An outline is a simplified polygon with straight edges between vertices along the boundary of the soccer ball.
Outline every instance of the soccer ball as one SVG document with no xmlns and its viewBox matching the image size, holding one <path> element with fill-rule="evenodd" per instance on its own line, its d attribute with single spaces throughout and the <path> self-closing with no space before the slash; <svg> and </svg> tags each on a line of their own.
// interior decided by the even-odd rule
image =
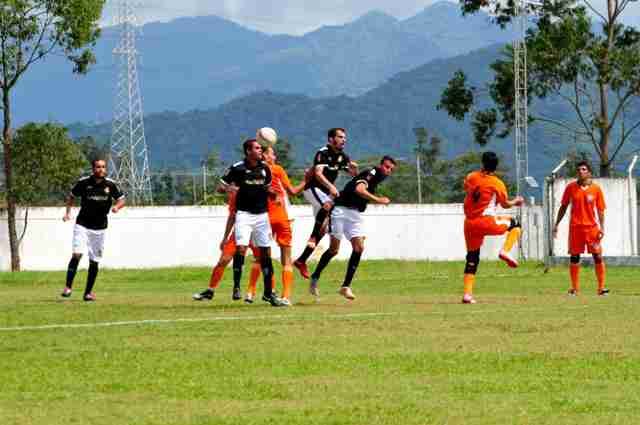
<svg viewBox="0 0 640 425">
<path fill-rule="evenodd" d="M 272 145 L 276 143 L 278 139 L 277 132 L 272 128 L 268 127 L 264 127 L 257 130 L 256 139 L 259 143 L 264 143 Z"/>
</svg>

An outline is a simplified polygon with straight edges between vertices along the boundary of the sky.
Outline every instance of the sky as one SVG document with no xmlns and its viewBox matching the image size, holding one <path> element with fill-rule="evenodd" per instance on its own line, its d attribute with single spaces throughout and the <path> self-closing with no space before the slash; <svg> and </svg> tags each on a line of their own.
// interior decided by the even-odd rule
<svg viewBox="0 0 640 425">
<path fill-rule="evenodd" d="M 379 10 L 401 19 L 412 16 L 438 0 L 133 0 L 138 5 L 137 14 L 140 22 L 167 21 L 180 17 L 191 16 L 216 15 L 235 22 L 247 27 L 269 33 L 281 33 L 300 35 L 326 25 L 337 25 L 352 21 L 358 17 L 372 10 Z M 626 23 L 640 27 L 640 1 L 635 1 L 626 9 Z M 105 25 L 113 25 L 114 4 L 119 0 L 108 0 L 103 21 Z M 591 0 L 592 4 L 600 10 L 605 10 L 606 0 Z"/>
</svg>

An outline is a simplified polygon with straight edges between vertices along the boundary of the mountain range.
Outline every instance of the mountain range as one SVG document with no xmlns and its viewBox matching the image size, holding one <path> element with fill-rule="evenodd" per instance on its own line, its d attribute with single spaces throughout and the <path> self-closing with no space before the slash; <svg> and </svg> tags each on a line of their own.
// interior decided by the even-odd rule
<svg viewBox="0 0 640 425">
<path fill-rule="evenodd" d="M 344 95 L 358 96 L 374 89 L 400 72 L 408 71 L 433 60 L 455 56 L 510 39 L 511 32 L 501 30 L 491 23 L 487 15 L 479 14 L 462 18 L 458 4 L 443 1 L 429 6 L 415 16 L 401 20 L 377 11 L 372 11 L 345 25 L 325 26 L 302 36 L 271 35 L 248 29 L 230 21 L 214 16 L 182 18 L 166 23 L 152 23 L 142 26 L 137 46 L 140 56 L 139 75 L 145 113 L 168 111 L 184 112 L 195 109 L 209 109 L 249 94 L 267 90 L 280 93 L 304 95 L 313 98 Z M 52 56 L 26 73 L 13 92 L 15 108 L 15 123 L 52 120 L 65 123 L 80 121 L 104 122 L 111 120 L 118 67 L 112 53 L 120 35 L 118 27 L 106 27 L 95 48 L 97 63 L 87 76 L 72 76 L 71 65 L 59 56 Z"/>
</svg>

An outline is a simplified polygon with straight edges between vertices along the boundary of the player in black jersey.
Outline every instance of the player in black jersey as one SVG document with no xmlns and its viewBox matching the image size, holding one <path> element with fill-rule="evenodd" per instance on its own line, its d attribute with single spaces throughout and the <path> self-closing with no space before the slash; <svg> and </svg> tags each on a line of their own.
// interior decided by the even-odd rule
<svg viewBox="0 0 640 425">
<path fill-rule="evenodd" d="M 83 299 L 87 301 L 95 301 L 95 296 L 92 292 L 98 272 L 98 265 L 102 257 L 104 245 L 104 236 L 108 223 L 108 217 L 109 211 L 116 213 L 125 206 L 125 197 L 114 181 L 106 178 L 107 170 L 106 161 L 102 159 L 92 160 L 92 175 L 78 180 L 68 197 L 63 221 L 69 221 L 71 217 L 71 209 L 77 196 L 81 199 L 80 211 L 76 219 L 73 235 L 73 248 L 71 260 L 68 265 L 66 285 L 61 295 L 65 297 L 70 297 L 72 292 L 72 286 L 79 262 L 84 252 L 88 250 L 89 260 L 89 265 L 87 281 Z M 116 204 L 112 208 L 112 201 L 116 200 Z"/>
<path fill-rule="evenodd" d="M 351 180 L 340 193 L 335 202 L 335 206 L 331 212 L 330 225 L 331 243 L 329 249 L 324 252 L 314 272 L 311 276 L 311 281 L 317 292 L 317 284 L 323 270 L 339 251 L 342 235 L 351 242 L 352 252 L 350 257 L 344 282 L 338 293 L 350 300 L 355 299 L 350 286 L 358 266 L 364 247 L 364 234 L 362 214 L 366 209 L 368 203 L 373 202 L 387 206 L 391 201 L 386 197 L 380 197 L 375 195 L 377 187 L 385 178 L 392 174 L 395 167 L 395 160 L 389 156 L 384 156 L 379 166 L 364 171 Z"/>
<path fill-rule="evenodd" d="M 237 300 L 241 299 L 240 282 L 247 248 L 251 239 L 260 251 L 260 259 L 264 282 L 263 300 L 268 302 L 273 306 L 282 306 L 283 304 L 272 291 L 271 283 L 274 270 L 271 258 L 270 248 L 272 240 L 272 233 L 268 215 L 267 199 L 275 194 L 271 187 L 272 175 L 268 165 L 262 161 L 262 146 L 254 139 L 248 139 L 243 145 L 245 159 L 231 166 L 221 181 L 221 191 L 236 191 L 236 212 L 234 228 L 234 233 L 236 240 L 236 251 L 233 258 L 233 276 L 234 280 L 233 299 Z"/>
<path fill-rule="evenodd" d="M 315 153 L 313 168 L 314 176 L 305 186 L 304 197 L 312 206 L 315 219 L 314 227 L 305 249 L 294 263 L 294 265 L 305 279 L 309 279 L 309 273 L 305 263 L 313 252 L 315 248 L 326 232 L 326 222 L 333 205 L 333 201 L 339 194 L 334 184 L 340 170 L 346 170 L 354 177 L 358 172 L 357 164 L 351 160 L 344 150 L 347 138 L 345 128 L 333 128 L 328 131 L 328 144 Z M 314 294 L 314 287 L 309 289 Z"/>
</svg>

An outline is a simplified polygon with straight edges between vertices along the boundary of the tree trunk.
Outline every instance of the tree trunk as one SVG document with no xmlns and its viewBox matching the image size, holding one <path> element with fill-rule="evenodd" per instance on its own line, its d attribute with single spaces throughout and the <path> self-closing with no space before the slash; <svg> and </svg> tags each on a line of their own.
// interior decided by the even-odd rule
<svg viewBox="0 0 640 425">
<path fill-rule="evenodd" d="M 2 91 L 3 113 L 4 118 L 3 129 L 3 137 L 5 180 L 6 199 L 7 205 L 8 231 L 11 255 L 11 271 L 20 271 L 20 263 L 19 246 L 16 229 L 16 203 L 13 191 L 13 181 L 11 157 L 12 157 L 11 130 L 10 89 L 4 88 Z"/>
</svg>

